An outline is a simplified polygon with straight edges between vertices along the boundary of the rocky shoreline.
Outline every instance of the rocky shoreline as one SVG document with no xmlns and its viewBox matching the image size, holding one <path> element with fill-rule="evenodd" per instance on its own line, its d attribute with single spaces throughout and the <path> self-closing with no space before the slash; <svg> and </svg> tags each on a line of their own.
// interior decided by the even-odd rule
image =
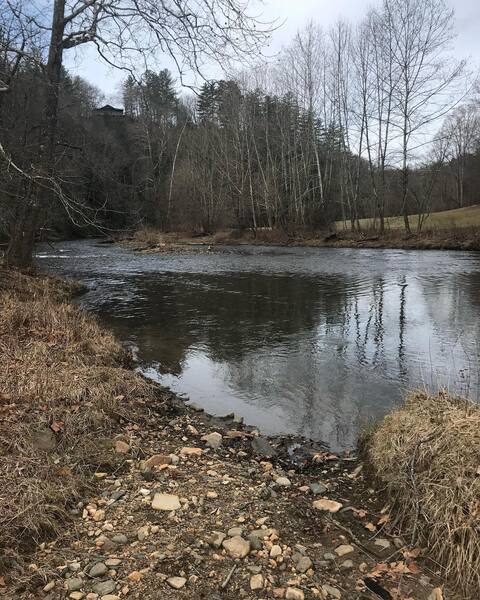
<svg viewBox="0 0 480 600">
<path fill-rule="evenodd" d="M 419 549 L 409 549 L 390 527 L 388 509 L 364 478 L 362 463 L 354 454 L 340 456 L 306 444 L 299 456 L 291 456 L 290 440 L 262 438 L 256 430 L 242 425 L 240 417 L 215 418 L 189 406 L 169 392 L 159 389 L 156 400 L 145 407 L 145 420 L 126 422 L 112 441 L 112 450 L 119 462 L 113 471 L 96 471 L 100 492 L 74 507 L 74 521 L 61 538 L 41 544 L 30 560 L 38 588 L 34 591 L 16 589 L 9 598 L 95 600 L 180 598 L 194 600 L 281 598 L 288 600 L 393 598 L 397 599 L 436 600 L 443 598 L 438 581 L 426 563 L 422 564 Z"/>
</svg>

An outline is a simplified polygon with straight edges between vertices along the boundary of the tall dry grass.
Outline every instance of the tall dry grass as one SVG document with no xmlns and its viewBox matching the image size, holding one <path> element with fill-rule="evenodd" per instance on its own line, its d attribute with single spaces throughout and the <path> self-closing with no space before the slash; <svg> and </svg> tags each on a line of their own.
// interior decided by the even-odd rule
<svg viewBox="0 0 480 600">
<path fill-rule="evenodd" d="M 95 470 L 108 468 L 116 462 L 111 440 L 120 419 L 128 419 L 133 400 L 150 398 L 153 390 L 144 380 L 128 369 L 126 353 L 111 334 L 101 329 L 93 319 L 67 302 L 70 295 L 78 289 L 77 285 L 46 277 L 32 277 L 13 272 L 0 271 L 0 556 L 0 573 L 19 552 L 31 550 L 43 538 L 61 531 L 69 517 L 69 511 L 93 483 Z"/>
<path fill-rule="evenodd" d="M 412 542 L 428 545 L 432 559 L 442 566 L 446 574 L 463 592 L 465 598 L 478 599 L 480 587 L 480 407 L 467 400 L 453 397 L 443 392 L 433 397 L 421 391 L 409 396 L 404 406 L 386 417 L 367 442 L 368 458 L 378 480 L 382 482 L 393 501 L 398 521 Z"/>
</svg>

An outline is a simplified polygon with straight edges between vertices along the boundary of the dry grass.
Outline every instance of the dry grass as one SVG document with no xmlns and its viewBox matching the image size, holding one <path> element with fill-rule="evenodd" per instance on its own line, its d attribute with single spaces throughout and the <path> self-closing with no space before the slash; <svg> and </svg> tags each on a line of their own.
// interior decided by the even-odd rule
<svg viewBox="0 0 480 600">
<path fill-rule="evenodd" d="M 130 400 L 147 399 L 153 394 L 150 386 L 126 367 L 128 358 L 122 348 L 109 333 L 102 330 L 93 319 L 64 301 L 79 287 L 53 278 L 28 276 L 1 270 L 0 297 L 0 551 L 6 557 L 23 550 L 31 550 L 38 541 L 61 530 L 73 505 L 92 484 L 94 470 L 114 465 L 116 458 L 111 449 L 111 439 L 120 419 L 128 417 Z M 0 563 L 0 571 L 9 565 L 5 557 Z"/>
<path fill-rule="evenodd" d="M 424 229 L 446 229 L 468 227 L 480 227 L 480 205 L 473 205 L 467 207 L 445 211 L 433 212 L 428 216 L 424 224 Z M 385 218 L 385 226 L 387 230 L 393 230 L 404 229 L 404 221 L 402 216 L 396 216 Z M 373 225 L 373 219 L 367 218 L 360 220 L 361 227 L 366 230 Z M 416 230 L 418 222 L 418 215 L 410 215 L 410 221 L 412 229 Z M 346 226 L 348 229 L 349 225 L 340 221 L 335 224 L 340 232 Z"/>
<path fill-rule="evenodd" d="M 393 500 L 399 522 L 414 543 L 424 543 L 429 547 L 431 557 L 444 568 L 446 575 L 460 587 L 466 598 L 477 599 L 480 586 L 480 407 L 467 400 L 451 397 L 446 392 L 433 396 L 418 391 L 408 398 L 403 408 L 387 416 L 371 437 L 368 446 L 368 456 L 375 473 Z"/>
</svg>

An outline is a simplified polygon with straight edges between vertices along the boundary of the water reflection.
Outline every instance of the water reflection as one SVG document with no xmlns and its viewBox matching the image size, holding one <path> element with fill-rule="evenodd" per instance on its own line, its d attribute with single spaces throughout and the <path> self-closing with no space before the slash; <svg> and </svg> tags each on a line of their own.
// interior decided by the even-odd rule
<svg viewBox="0 0 480 600">
<path fill-rule="evenodd" d="M 449 387 L 477 397 L 479 388 L 478 359 L 480 284 L 480 261 L 474 253 L 320 250 L 292 249 L 279 251 L 256 249 L 217 255 L 135 255 L 119 248 L 96 249 L 92 242 L 63 244 L 62 261 L 43 252 L 41 264 L 51 270 L 84 277 L 92 288 L 81 302 L 95 312 L 125 340 L 138 348 L 138 359 L 146 372 L 217 414 L 235 411 L 267 432 L 295 432 L 329 442 L 334 448 L 353 446 L 359 427 L 396 406 L 407 389 L 420 385 Z"/>
</svg>

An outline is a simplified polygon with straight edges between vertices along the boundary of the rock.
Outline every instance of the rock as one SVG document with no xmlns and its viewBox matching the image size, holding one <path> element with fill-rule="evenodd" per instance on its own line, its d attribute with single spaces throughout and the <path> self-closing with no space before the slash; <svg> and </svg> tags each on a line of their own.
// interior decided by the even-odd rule
<svg viewBox="0 0 480 600">
<path fill-rule="evenodd" d="M 112 537 L 111 541 L 117 544 L 123 545 L 128 544 L 128 538 L 123 534 L 116 534 L 116 535 Z"/>
<path fill-rule="evenodd" d="M 291 481 L 286 477 L 278 477 L 275 481 L 276 484 L 282 487 L 290 487 L 291 485 Z"/>
<path fill-rule="evenodd" d="M 234 414 L 233 418 L 233 422 L 236 424 L 243 424 L 244 422 L 244 418 L 243 416 Z"/>
<path fill-rule="evenodd" d="M 222 545 L 227 551 L 232 558 L 244 558 L 249 554 L 250 550 L 250 542 L 246 540 L 239 536 L 236 536 L 227 540 L 223 541 Z"/>
<path fill-rule="evenodd" d="M 188 405 L 193 411 L 198 412 L 204 412 L 204 408 L 199 405 L 194 403 L 189 403 Z"/>
<path fill-rule="evenodd" d="M 239 527 L 233 527 L 227 531 L 227 535 L 230 537 L 241 536 L 243 532 L 243 528 Z"/>
<path fill-rule="evenodd" d="M 214 449 L 218 449 L 222 444 L 223 438 L 221 434 L 217 432 L 214 432 L 207 435 L 205 435 L 200 439 L 205 442 L 207 447 L 213 448 Z"/>
<path fill-rule="evenodd" d="M 89 573 L 88 573 L 90 577 L 94 578 L 103 576 L 108 570 L 107 565 L 102 562 L 98 562 L 90 569 Z"/>
<path fill-rule="evenodd" d="M 324 484 L 320 483 L 310 483 L 309 486 L 310 489 L 314 496 L 315 495 L 324 495 L 328 490 L 326 486 Z"/>
<path fill-rule="evenodd" d="M 250 579 L 250 589 L 253 590 L 259 590 L 263 589 L 264 584 L 264 580 L 262 575 L 260 574 L 255 574 L 257 575 L 253 575 Z"/>
<path fill-rule="evenodd" d="M 338 600 L 341 599 L 341 594 L 340 590 L 329 585 L 322 585 L 322 589 L 325 594 Z"/>
<path fill-rule="evenodd" d="M 185 585 L 187 581 L 184 577 L 170 577 L 166 580 L 168 585 L 174 589 L 178 590 L 183 588 Z"/>
<path fill-rule="evenodd" d="M 379 538 L 375 540 L 374 545 L 375 545 L 385 550 L 386 549 L 390 548 L 391 544 L 389 540 L 381 538 Z"/>
<path fill-rule="evenodd" d="M 110 558 L 106 560 L 105 561 L 105 565 L 110 568 L 114 568 L 120 565 L 122 561 L 120 560 L 122 559 Z"/>
<path fill-rule="evenodd" d="M 345 544 L 339 546 L 335 549 L 335 553 L 340 557 L 341 557 L 347 554 L 354 552 L 354 547 L 350 545 Z"/>
<path fill-rule="evenodd" d="M 82 600 L 84 597 L 84 593 L 79 591 L 75 591 L 77 592 L 71 592 L 73 593 L 69 594 L 69 598 L 72 600 Z"/>
<path fill-rule="evenodd" d="M 277 531 L 273 529 L 265 528 L 267 529 L 262 529 L 254 530 L 249 534 L 260 539 L 265 539 L 270 537 L 273 533 L 277 534 Z"/>
<path fill-rule="evenodd" d="M 226 537 L 226 536 L 223 532 L 213 531 L 211 535 L 206 538 L 207 543 L 217 549 L 221 546 Z"/>
<path fill-rule="evenodd" d="M 313 502 L 313 508 L 318 510 L 325 511 L 332 513 L 336 513 L 341 509 L 343 505 L 339 502 L 334 501 L 326 499 L 321 499 Z"/>
<path fill-rule="evenodd" d="M 272 593 L 273 591 L 273 596 L 274 598 L 283 599 L 285 595 L 285 589 L 283 588 L 273 588 Z"/>
<path fill-rule="evenodd" d="M 93 591 L 96 593 L 101 596 L 105 595 L 110 594 L 114 591 L 116 586 L 114 581 L 109 579 L 105 581 L 99 582 L 93 586 Z"/>
<path fill-rule="evenodd" d="M 125 442 L 121 440 L 117 440 L 115 443 L 115 449 L 116 453 L 123 454 L 128 454 L 130 451 L 130 445 Z"/>
<path fill-rule="evenodd" d="M 301 590 L 297 588 L 290 587 L 286 589 L 285 599 L 288 600 L 304 600 L 304 592 Z"/>
<path fill-rule="evenodd" d="M 304 556 L 297 562 L 296 566 L 296 570 L 301 573 L 305 573 L 307 571 L 311 568 L 313 563 L 312 562 L 310 558 L 306 556 Z"/>
<path fill-rule="evenodd" d="M 74 561 L 68 565 L 69 570 L 73 572 L 77 572 L 80 571 L 81 567 L 81 564 L 78 562 Z"/>
<path fill-rule="evenodd" d="M 174 465 L 178 465 L 180 461 L 180 457 L 174 454 L 170 454 L 169 456 L 171 460 L 171 464 Z"/>
<path fill-rule="evenodd" d="M 254 535 L 250 534 L 247 538 L 247 539 L 250 543 L 252 549 L 255 550 L 261 550 L 263 546 L 261 541 L 260 538 Z"/>
<path fill-rule="evenodd" d="M 262 437 L 257 437 L 252 439 L 252 449 L 256 455 L 268 458 L 275 457 L 277 453 L 276 451 L 266 439 Z"/>
<path fill-rule="evenodd" d="M 168 465 L 172 463 L 172 460 L 170 455 L 155 454 L 148 459 L 144 462 L 144 466 L 147 470 L 157 466 Z"/>
<path fill-rule="evenodd" d="M 428 598 L 428 600 L 443 600 L 444 598 L 444 596 L 441 588 L 434 588 Z"/>
<path fill-rule="evenodd" d="M 93 519 L 95 522 L 99 522 L 105 519 L 105 510 L 101 509 L 97 509 L 93 515 Z"/>
<path fill-rule="evenodd" d="M 281 555 L 282 555 L 282 550 L 280 546 L 278 545 L 273 545 L 270 551 L 270 557 L 274 559 Z"/>
<path fill-rule="evenodd" d="M 138 583 L 141 579 L 143 575 L 142 574 L 142 573 L 137 570 L 134 571 L 133 571 L 128 575 L 128 579 L 133 582 L 136 583 Z"/>
<path fill-rule="evenodd" d="M 335 561 L 337 558 L 337 556 L 331 553 L 324 553 L 323 556 L 324 560 L 329 561 Z"/>
<path fill-rule="evenodd" d="M 203 452 L 204 451 L 200 448 L 192 447 L 185 447 L 181 449 L 180 454 L 183 456 L 201 456 Z"/>
<path fill-rule="evenodd" d="M 101 597 L 101 600 L 120 600 L 120 597 L 116 595 L 108 594 Z M 88 600 L 88 596 L 87 595 L 87 600 Z"/>
<path fill-rule="evenodd" d="M 151 528 L 147 525 L 145 525 L 138 529 L 137 534 L 137 538 L 139 541 L 143 541 L 144 540 L 148 537 L 150 529 Z"/>
<path fill-rule="evenodd" d="M 169 494 L 155 493 L 151 506 L 155 510 L 172 511 L 177 510 L 181 508 L 180 502 L 178 496 Z"/>
<path fill-rule="evenodd" d="M 340 564 L 340 569 L 345 570 L 350 570 L 354 568 L 354 562 L 351 560 L 346 560 Z"/>
<path fill-rule="evenodd" d="M 83 580 L 79 578 L 75 577 L 71 577 L 73 578 L 68 578 L 65 582 L 66 587 L 69 592 L 72 592 L 80 590 L 83 586 Z"/>
</svg>

